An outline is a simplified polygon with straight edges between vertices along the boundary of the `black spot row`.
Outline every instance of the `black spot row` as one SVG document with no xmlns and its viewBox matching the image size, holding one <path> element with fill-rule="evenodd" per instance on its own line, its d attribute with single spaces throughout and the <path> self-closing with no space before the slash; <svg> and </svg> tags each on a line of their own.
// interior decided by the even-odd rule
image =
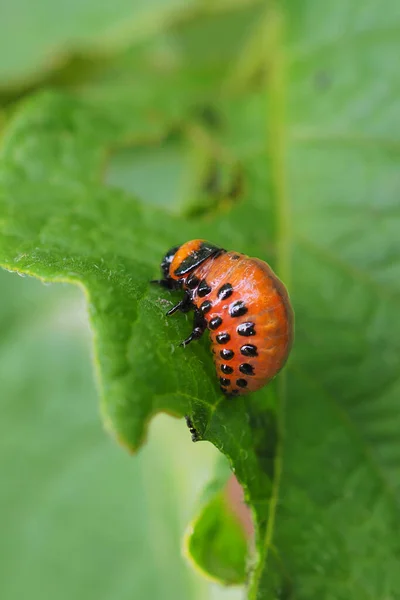
<svg viewBox="0 0 400 600">
<path fill-rule="evenodd" d="M 239 368 L 240 372 L 246 375 L 250 375 L 250 376 L 254 375 L 254 367 L 248 363 L 244 363 L 239 366 Z M 222 363 L 221 367 L 221 371 L 225 374 L 232 374 L 234 369 L 230 366 Z"/>
<path fill-rule="evenodd" d="M 246 322 L 241 324 L 237 328 L 237 333 L 242 336 L 247 337 L 256 335 L 255 327 L 255 323 L 251 322 Z M 228 332 L 222 332 L 216 336 L 217 344 L 223 344 L 230 341 L 231 338 Z M 257 347 L 250 345 L 251 347 L 250 353 L 255 347 L 255 352 L 257 352 Z M 202 309 L 203 303 L 200 307 L 204 314 L 204 309 Z M 207 307 L 207 312 L 211 309 Z"/>
<path fill-rule="evenodd" d="M 208 313 L 211 309 L 212 307 L 212 303 L 208 300 L 207 300 L 203 302 L 202 303 L 199 307 L 199 310 L 204 314 Z"/>
<path fill-rule="evenodd" d="M 224 300 L 228 298 L 232 295 L 233 291 L 232 285 L 230 283 L 226 283 L 219 289 L 218 294 L 219 299 Z"/>
<path fill-rule="evenodd" d="M 216 340 L 218 344 L 224 344 L 230 341 L 231 337 L 230 337 L 229 333 L 225 332 L 221 332 L 223 333 L 219 333 L 216 337 Z"/>
<path fill-rule="evenodd" d="M 240 351 L 242 355 L 249 357 L 253 357 L 258 356 L 257 346 L 250 344 L 246 344 L 242 346 L 241 345 Z"/>
<path fill-rule="evenodd" d="M 240 372 L 246 375 L 254 375 L 254 367 L 248 363 L 242 363 L 239 367 Z"/>
<path fill-rule="evenodd" d="M 221 386 L 226 387 L 230 385 L 231 384 L 231 380 L 227 378 L 222 377 L 221 376 L 219 380 L 221 385 Z M 247 380 L 241 378 L 237 380 L 236 381 L 236 385 L 239 387 L 243 388 L 247 387 L 247 383 L 248 384 Z"/>
<path fill-rule="evenodd" d="M 186 282 L 186 286 L 190 289 L 193 289 L 197 287 L 199 285 L 200 281 L 198 277 L 193 274 L 192 274 L 187 278 Z"/>
<path fill-rule="evenodd" d="M 254 330 L 255 324 L 254 322 L 244 322 L 237 327 L 237 331 L 239 335 L 246 337 L 252 336 L 256 335 L 255 328 Z"/>
<path fill-rule="evenodd" d="M 248 312 L 248 309 L 243 301 L 239 300 L 231 304 L 229 308 L 229 313 L 231 317 L 237 317 L 242 316 Z"/>
<path fill-rule="evenodd" d="M 197 292 L 199 297 L 203 297 L 207 295 L 212 291 L 210 286 L 207 284 L 206 280 L 203 279 L 200 283 L 198 287 Z"/>
<path fill-rule="evenodd" d="M 218 328 L 222 323 L 222 319 L 218 316 L 210 320 L 208 325 L 209 327 L 209 329 L 214 330 Z"/>
<path fill-rule="evenodd" d="M 257 346 L 250 344 L 245 344 L 240 349 L 241 354 L 248 357 L 254 357 L 258 356 Z M 220 357 L 226 360 L 231 360 L 235 354 L 233 350 L 229 349 L 224 349 L 220 351 Z M 215 318 L 219 320 L 219 317 Z M 222 343 L 219 340 L 218 343 Z M 221 335 L 226 335 L 225 333 Z"/>
</svg>

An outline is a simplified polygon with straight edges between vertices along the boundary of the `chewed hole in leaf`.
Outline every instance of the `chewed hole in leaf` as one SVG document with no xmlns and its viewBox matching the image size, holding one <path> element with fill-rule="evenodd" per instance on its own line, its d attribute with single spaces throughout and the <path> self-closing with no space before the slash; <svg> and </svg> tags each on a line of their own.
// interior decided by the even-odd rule
<svg viewBox="0 0 400 600">
<path fill-rule="evenodd" d="M 190 182 L 191 164 L 191 157 L 187 144 L 177 138 L 165 140 L 162 144 L 130 146 L 112 150 L 109 154 L 104 174 L 104 180 L 106 184 L 114 188 L 118 188 L 138 198 L 143 202 L 172 210 L 181 204 L 186 195 L 188 186 Z"/>
<path fill-rule="evenodd" d="M 189 560 L 194 563 L 195 567 L 212 580 L 229 585 L 241 584 L 246 581 L 247 574 L 248 552 L 253 554 L 254 548 L 254 529 L 249 508 L 245 503 L 242 489 L 234 476 L 230 475 L 230 470 L 225 460 L 219 460 L 216 464 L 216 469 L 214 478 L 205 489 L 200 509 L 192 522 L 188 526 L 184 542 L 184 551 Z"/>
<path fill-rule="evenodd" d="M 236 204 L 243 200 L 245 191 L 245 174 L 242 166 L 238 163 L 234 163 L 226 159 L 222 160 L 213 155 L 205 157 L 202 168 L 197 179 L 194 199 L 185 210 L 185 216 L 190 219 L 196 219 L 206 215 L 216 215 L 222 212 L 226 213 Z"/>
</svg>

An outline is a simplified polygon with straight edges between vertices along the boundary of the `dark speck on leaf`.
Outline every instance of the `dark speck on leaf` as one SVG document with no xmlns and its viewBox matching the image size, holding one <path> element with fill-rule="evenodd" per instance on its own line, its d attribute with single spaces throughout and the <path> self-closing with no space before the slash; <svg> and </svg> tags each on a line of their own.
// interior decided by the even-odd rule
<svg viewBox="0 0 400 600">
<path fill-rule="evenodd" d="M 330 74 L 326 71 L 317 71 L 315 74 L 314 79 L 314 83 L 317 90 L 321 90 L 322 91 L 326 90 L 330 87 L 331 87 L 332 82 L 332 78 Z"/>
</svg>

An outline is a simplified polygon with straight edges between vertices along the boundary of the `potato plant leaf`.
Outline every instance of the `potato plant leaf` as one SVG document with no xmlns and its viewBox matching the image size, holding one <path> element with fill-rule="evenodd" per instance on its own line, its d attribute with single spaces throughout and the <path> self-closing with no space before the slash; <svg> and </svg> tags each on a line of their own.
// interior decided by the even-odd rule
<svg viewBox="0 0 400 600">
<path fill-rule="evenodd" d="M 197 513 L 189 525 L 184 540 L 184 551 L 186 555 L 202 573 L 212 580 L 226 584 L 236 585 L 245 583 L 247 578 L 247 558 L 248 550 L 251 540 L 246 528 L 237 511 L 237 507 L 233 506 L 229 491 L 233 488 L 230 484 L 233 478 L 225 459 L 217 463 L 214 476 L 202 494 L 201 503 Z"/>
<path fill-rule="evenodd" d="M 50 68 L 65 61 L 69 53 L 86 51 L 97 52 L 104 57 L 113 49 L 126 45 L 128 41 L 160 28 L 166 20 L 178 13 L 201 8 L 201 3 L 196 0 L 136 0 L 132 3 L 128 0 L 116 0 L 112 8 L 105 3 L 99 3 L 92 0 L 72 1 L 61 5 L 47 0 L 39 0 L 33 3 L 28 0 L 20 0 L 15 3 L 1 2 L 0 8 L 0 89 L 9 85 L 22 85 Z M 19 35 L 15 36 L 17 30 Z"/>
<path fill-rule="evenodd" d="M 213 447 L 201 448 L 192 444 L 180 422 L 161 415 L 151 423 L 149 441 L 139 454 L 132 459 L 105 435 L 98 417 L 97 395 L 91 370 L 90 344 L 82 294 L 68 284 L 45 285 L 31 277 L 22 278 L 0 270 L 1 303 L 0 308 L 0 530 L 0 566 L 1 596 L 10 600 L 22 598 L 105 600 L 109 598 L 148 598 L 154 600 L 176 599 L 178 588 L 183 598 L 209 600 L 211 591 L 207 582 L 191 569 L 180 552 L 182 528 L 196 498 L 196 487 L 206 482 L 207 473 L 213 466 L 217 452 Z M 161 454 L 159 445 L 160 439 L 165 443 Z"/>
<path fill-rule="evenodd" d="M 260 20 L 257 41 L 231 80 L 231 94 L 215 96 L 215 107 L 223 118 L 223 127 L 212 133 L 189 121 L 184 134 L 195 147 L 203 147 L 208 168 L 184 211 L 150 204 L 104 182 L 109 150 L 124 140 L 121 124 L 114 116 L 70 97 L 56 94 L 41 94 L 24 105 L 4 136 L 0 173 L 0 263 L 7 268 L 49 279 L 80 283 L 87 293 L 95 341 L 104 419 L 120 440 L 134 451 L 143 441 L 148 421 L 158 411 L 191 416 L 200 438 L 210 441 L 227 456 L 255 516 L 257 554 L 249 585 L 249 600 L 342 598 L 360 600 L 397 598 L 399 588 L 399 453 L 398 365 L 400 330 L 398 310 L 400 295 L 399 190 L 399 75 L 395 61 L 400 13 L 394 1 L 324 4 L 310 0 L 269 3 L 265 20 Z M 181 316 L 164 318 L 173 296 L 148 285 L 157 274 L 159 260 L 167 248 L 197 236 L 269 261 L 289 287 L 296 314 L 296 344 L 288 366 L 271 386 L 245 399 L 228 400 L 219 393 L 206 339 L 184 351 L 177 346 L 190 329 L 190 321 Z M 238 91 L 251 73 L 254 83 Z"/>
</svg>

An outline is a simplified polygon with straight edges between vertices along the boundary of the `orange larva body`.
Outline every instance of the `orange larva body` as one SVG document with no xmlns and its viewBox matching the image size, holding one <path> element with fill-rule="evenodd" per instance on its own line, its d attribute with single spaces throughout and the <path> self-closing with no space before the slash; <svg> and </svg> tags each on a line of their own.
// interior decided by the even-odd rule
<svg viewBox="0 0 400 600">
<path fill-rule="evenodd" d="M 195 272 L 200 280 L 205 279 L 213 291 L 205 298 L 213 304 L 206 316 L 209 325 L 214 319 L 219 318 L 221 322 L 210 334 L 217 374 L 220 379 L 222 387 L 227 387 L 226 391 L 245 393 L 259 389 L 278 373 L 286 361 L 292 342 L 292 314 L 286 290 L 265 262 L 232 252 L 228 252 L 201 265 Z M 232 286 L 232 293 L 228 298 L 219 297 L 218 292 L 227 282 Z M 194 294 L 193 303 L 199 308 L 206 299 Z M 235 305 L 239 307 L 238 313 L 245 312 L 234 317 L 229 314 L 229 308 Z M 236 383 L 243 380 L 247 382 L 246 387 L 239 387 Z M 232 358 L 226 359 L 231 355 L 223 350 L 231 350 L 234 354 Z M 229 335 L 229 341 L 225 341 L 225 333 Z"/>
<path fill-rule="evenodd" d="M 202 240 L 195 240 L 172 250 L 173 254 L 169 254 L 168 275 L 163 284 L 172 288 L 181 287 L 186 293 L 185 299 L 171 311 L 195 308 L 195 330 L 209 329 L 217 375 L 223 392 L 232 395 L 243 394 L 258 390 L 274 377 L 285 364 L 292 344 L 293 334 L 293 315 L 286 289 L 268 265 L 263 261 L 234 252 L 227 252 Z M 189 337 L 186 343 L 201 335 L 202 331 Z"/>
</svg>

